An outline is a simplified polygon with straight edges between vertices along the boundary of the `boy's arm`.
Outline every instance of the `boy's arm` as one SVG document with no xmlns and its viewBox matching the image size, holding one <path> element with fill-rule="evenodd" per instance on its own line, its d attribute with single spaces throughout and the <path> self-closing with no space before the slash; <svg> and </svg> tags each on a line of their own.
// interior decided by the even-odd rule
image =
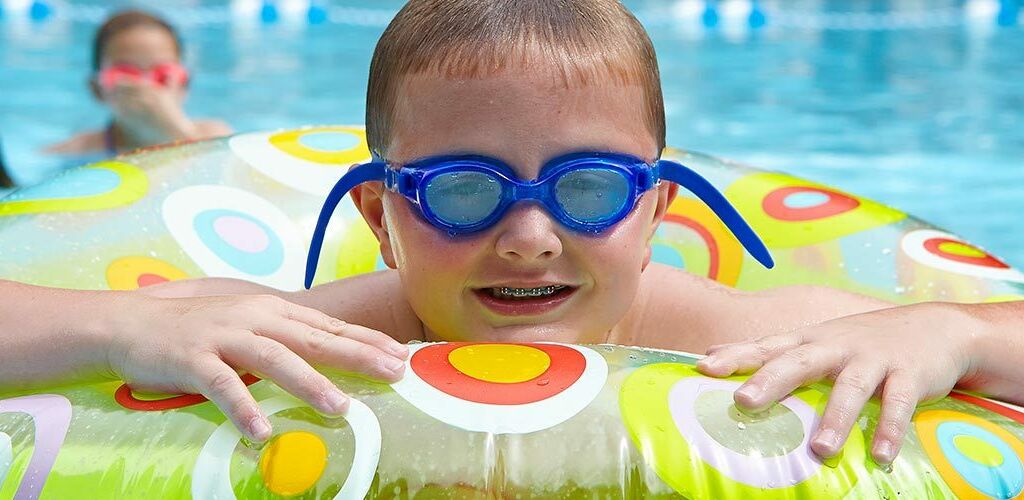
<svg viewBox="0 0 1024 500">
<path fill-rule="evenodd" d="M 156 392 L 202 394 L 218 405 L 244 434 L 259 441 L 270 435 L 270 424 L 239 377 L 240 369 L 271 380 L 325 414 L 344 413 L 349 400 L 334 384 L 310 365 L 317 364 L 359 372 L 379 380 L 395 380 L 401 376 L 409 349 L 383 334 L 271 295 L 232 295 L 174 298 L 161 298 L 134 292 L 66 290 L 0 280 L 0 391 L 21 390 L 50 385 L 120 378 L 133 388 Z M 213 282 L 237 287 L 240 283 Z"/>
<path fill-rule="evenodd" d="M 202 278 L 169 282 L 138 289 L 138 293 L 155 297 L 168 298 L 220 295 L 273 295 L 303 306 L 318 310 L 334 318 L 383 332 L 401 342 L 421 339 L 422 333 L 421 323 L 406 301 L 397 272 L 388 270 L 350 277 L 321 285 L 308 290 L 288 292 L 243 280 L 227 278 Z"/>
<path fill-rule="evenodd" d="M 864 311 L 817 322 L 814 310 L 808 310 L 809 324 L 785 333 L 764 336 L 756 339 L 713 347 L 698 366 L 705 373 L 716 376 L 756 372 L 736 393 L 736 403 L 752 409 L 763 408 L 781 399 L 801 385 L 830 377 L 835 382 L 818 431 L 810 446 L 822 456 L 832 456 L 840 450 L 866 401 L 876 393 L 882 400 L 871 453 L 880 464 L 894 460 L 918 403 L 947 395 L 954 386 L 974 390 L 1015 402 L 1024 402 L 1024 370 L 1018 360 L 1024 359 L 1024 340 L 1020 334 L 1024 326 L 1024 302 L 997 304 L 960 304 L 935 302 L 871 309 L 871 303 L 842 292 L 820 288 L 797 304 L 776 303 L 777 309 L 808 308 L 822 304 L 856 308 L 867 305 Z M 789 292 L 781 291 L 780 300 Z"/>
</svg>

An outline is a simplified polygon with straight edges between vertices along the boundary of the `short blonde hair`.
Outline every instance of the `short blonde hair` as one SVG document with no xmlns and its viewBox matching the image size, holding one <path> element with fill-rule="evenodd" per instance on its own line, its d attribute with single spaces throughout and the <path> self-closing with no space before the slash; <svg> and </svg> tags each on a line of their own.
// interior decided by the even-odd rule
<svg viewBox="0 0 1024 500">
<path fill-rule="evenodd" d="M 517 66 L 528 67 L 531 57 L 540 57 L 556 66 L 565 85 L 585 84 L 596 79 L 611 79 L 617 83 L 641 85 L 646 94 L 645 117 L 661 151 L 665 145 L 665 118 L 659 71 L 653 45 L 642 25 L 618 0 L 410 0 L 399 12 L 380 37 L 371 61 L 366 104 L 367 139 L 371 152 L 380 157 L 386 157 L 399 86 L 405 76 L 430 71 L 451 78 L 486 77 Z"/>
</svg>

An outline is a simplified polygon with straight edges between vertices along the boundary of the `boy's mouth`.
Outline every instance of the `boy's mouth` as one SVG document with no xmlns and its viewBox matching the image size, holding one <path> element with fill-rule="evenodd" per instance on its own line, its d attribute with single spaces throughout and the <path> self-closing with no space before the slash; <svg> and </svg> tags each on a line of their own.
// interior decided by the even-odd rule
<svg viewBox="0 0 1024 500">
<path fill-rule="evenodd" d="M 495 298 L 505 300 L 526 300 L 540 298 L 548 298 L 569 287 L 564 285 L 548 286 L 529 288 L 495 287 L 484 289 Z"/>
<path fill-rule="evenodd" d="M 557 307 L 567 299 L 575 292 L 576 288 L 568 285 L 548 285 L 544 286 L 523 288 L 517 287 L 487 287 L 474 290 L 475 294 L 484 306 L 494 312 L 502 315 L 517 316 L 542 314 Z"/>
</svg>

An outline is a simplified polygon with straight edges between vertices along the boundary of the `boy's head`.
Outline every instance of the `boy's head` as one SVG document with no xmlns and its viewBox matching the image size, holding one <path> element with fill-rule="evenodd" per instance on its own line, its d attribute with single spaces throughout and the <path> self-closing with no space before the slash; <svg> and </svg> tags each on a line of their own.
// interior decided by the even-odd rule
<svg viewBox="0 0 1024 500">
<path fill-rule="evenodd" d="M 643 95 L 642 117 L 660 151 L 665 145 L 665 118 L 659 70 L 653 46 L 643 26 L 618 0 L 411 0 L 395 17 L 380 38 L 371 62 L 366 105 L 367 138 L 372 153 L 382 157 L 388 157 L 404 83 L 414 76 L 442 77 L 456 81 L 498 76 L 503 73 L 546 72 L 553 82 L 567 88 L 598 84 L 638 86 Z"/>
<path fill-rule="evenodd" d="M 380 39 L 371 64 L 367 104 L 367 137 L 373 154 L 395 168 L 421 158 L 455 154 L 482 155 L 502 161 L 520 180 L 535 180 L 548 160 L 573 152 L 615 152 L 654 162 L 664 145 L 665 125 L 658 69 L 651 41 L 638 21 L 616 0 L 412 0 L 401 10 Z M 385 263 L 399 270 L 408 301 L 426 326 L 429 338 L 455 340 L 601 342 L 623 319 L 638 292 L 641 272 L 650 260 L 649 242 L 675 192 L 675 184 L 663 183 L 642 193 L 624 219 L 594 235 L 566 228 L 538 203 L 524 202 L 513 204 L 492 227 L 457 237 L 430 224 L 407 198 L 382 188 L 381 183 L 367 183 L 353 191 L 353 199 L 379 239 Z"/>
</svg>

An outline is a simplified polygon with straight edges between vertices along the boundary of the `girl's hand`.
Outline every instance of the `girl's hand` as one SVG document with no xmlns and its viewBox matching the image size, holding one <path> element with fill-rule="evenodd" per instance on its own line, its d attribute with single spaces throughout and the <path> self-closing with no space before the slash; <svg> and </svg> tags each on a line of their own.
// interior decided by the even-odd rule
<svg viewBox="0 0 1024 500">
<path fill-rule="evenodd" d="M 159 86 L 143 81 L 120 81 L 106 93 L 105 97 L 118 119 L 129 126 L 164 136 L 163 140 L 167 141 L 193 138 L 197 133 L 195 125 L 187 116 L 183 108 L 184 89 L 175 86 L 167 87 Z"/>
<path fill-rule="evenodd" d="M 809 445 L 821 457 L 831 457 L 839 452 L 866 402 L 877 393 L 881 399 L 881 410 L 871 449 L 872 456 L 879 464 L 890 464 L 896 457 L 918 402 L 946 396 L 957 382 L 974 369 L 974 339 L 982 329 L 977 320 L 955 304 L 928 303 L 888 309 L 839 318 L 786 334 L 769 336 L 750 341 L 713 346 L 697 366 L 705 374 L 718 377 L 755 372 L 734 394 L 737 405 L 756 411 L 774 404 L 799 387 L 826 378 L 835 382 L 818 431 Z"/>
<path fill-rule="evenodd" d="M 134 389 L 167 393 L 200 393 L 220 407 L 239 430 L 253 440 L 262 441 L 271 435 L 270 423 L 238 375 L 241 370 L 271 380 L 324 414 L 337 415 L 347 411 L 349 399 L 327 378 L 309 364 L 314 363 L 361 373 L 386 381 L 396 381 L 403 374 L 408 348 L 380 332 L 332 318 L 316 310 L 297 305 L 272 295 L 234 295 L 161 299 L 138 295 L 133 301 L 138 313 L 122 319 L 115 329 L 107 356 L 110 369 Z"/>
</svg>

